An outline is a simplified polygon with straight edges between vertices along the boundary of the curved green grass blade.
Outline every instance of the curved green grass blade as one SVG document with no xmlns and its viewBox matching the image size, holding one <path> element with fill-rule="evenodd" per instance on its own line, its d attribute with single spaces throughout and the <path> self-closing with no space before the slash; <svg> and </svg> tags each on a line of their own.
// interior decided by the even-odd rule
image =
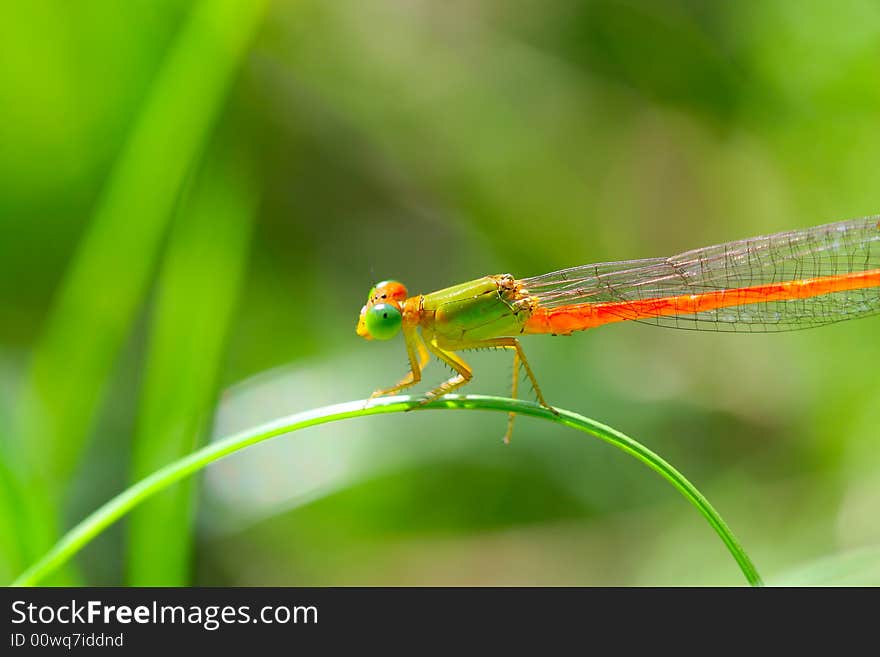
<svg viewBox="0 0 880 657">
<path fill-rule="evenodd" d="M 614 429 L 570 411 L 559 409 L 557 414 L 535 403 L 498 397 L 473 395 L 463 396 L 450 395 L 425 403 L 421 397 L 400 396 L 344 403 L 295 414 L 246 430 L 215 442 L 151 474 L 106 503 L 71 530 L 42 558 L 25 571 L 12 585 L 19 586 L 35 585 L 62 565 L 97 535 L 144 500 L 215 461 L 237 451 L 270 438 L 305 428 L 349 418 L 416 410 L 442 409 L 493 410 L 530 416 L 562 424 L 597 437 L 638 459 L 663 477 L 697 508 L 723 541 L 739 566 L 749 584 L 760 587 L 762 581 L 755 567 L 725 522 L 704 496 L 674 467 L 643 445 Z"/>
<path fill-rule="evenodd" d="M 184 456 L 204 444 L 217 391 L 219 370 L 246 263 L 257 200 L 256 182 L 248 167 L 249 158 L 244 148 L 224 147 L 214 152 L 183 205 L 171 231 L 159 281 L 156 304 L 153 310 L 138 424 L 132 446 L 132 484 L 168 463 Z M 193 482 L 187 481 L 155 497 L 131 514 L 128 524 L 127 582 L 131 585 L 182 586 L 188 583 L 194 509 Z"/>
<path fill-rule="evenodd" d="M 59 288 L 42 336 L 36 346 L 22 394 L 18 431 L 9 438 L 24 458 L 14 477 L 0 489 L 0 513 L 27 515 L 18 527 L 20 550 L 1 541 L 5 553 L 14 549 L 23 553 L 4 555 L 13 563 L 25 564 L 47 549 L 57 537 L 58 504 L 82 453 L 109 377 L 143 300 L 159 250 L 182 186 L 199 158 L 265 9 L 266 0 L 201 0 L 195 3 L 164 61 L 112 169 L 88 227 Z"/>
</svg>

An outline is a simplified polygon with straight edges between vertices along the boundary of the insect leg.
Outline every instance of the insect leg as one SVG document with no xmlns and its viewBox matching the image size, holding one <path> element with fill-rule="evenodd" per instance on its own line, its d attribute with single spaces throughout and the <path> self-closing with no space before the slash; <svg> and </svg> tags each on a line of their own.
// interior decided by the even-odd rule
<svg viewBox="0 0 880 657">
<path fill-rule="evenodd" d="M 372 399 L 381 396 L 390 395 L 407 389 L 420 382 L 422 371 L 429 361 L 429 355 L 423 341 L 415 328 L 404 327 L 403 331 L 410 368 L 410 372 L 394 386 L 388 388 L 376 390 L 369 398 Z"/>
</svg>

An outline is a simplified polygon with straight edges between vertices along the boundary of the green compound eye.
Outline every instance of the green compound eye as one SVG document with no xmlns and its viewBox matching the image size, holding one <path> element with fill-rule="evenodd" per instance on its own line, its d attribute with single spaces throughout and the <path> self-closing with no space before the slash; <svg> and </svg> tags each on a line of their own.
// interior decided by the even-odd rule
<svg viewBox="0 0 880 657">
<path fill-rule="evenodd" d="M 371 307 L 367 312 L 365 318 L 366 327 L 370 334 L 374 339 L 385 340 L 393 338 L 397 333 L 401 327 L 402 319 L 400 311 L 393 305 L 384 303 L 380 303 Z"/>
</svg>

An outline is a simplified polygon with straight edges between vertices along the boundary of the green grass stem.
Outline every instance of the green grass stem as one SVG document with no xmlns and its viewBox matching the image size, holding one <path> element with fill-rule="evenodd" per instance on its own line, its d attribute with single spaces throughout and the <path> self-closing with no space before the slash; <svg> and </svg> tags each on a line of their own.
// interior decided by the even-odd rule
<svg viewBox="0 0 880 657">
<path fill-rule="evenodd" d="M 37 584 L 65 563 L 95 537 L 143 501 L 215 461 L 235 452 L 273 437 L 309 427 L 350 418 L 417 410 L 445 409 L 488 410 L 511 412 L 554 422 L 585 432 L 613 445 L 634 457 L 662 476 L 693 504 L 719 536 L 731 553 L 749 584 L 760 587 L 762 581 L 755 567 L 723 519 L 696 487 L 670 464 L 643 445 L 614 429 L 570 411 L 558 409 L 558 415 L 533 402 L 481 395 L 449 395 L 423 404 L 423 398 L 407 396 L 380 398 L 369 402 L 361 400 L 311 410 L 281 418 L 216 441 L 156 471 L 113 498 L 74 527 L 47 553 L 17 578 L 13 586 L 29 586 Z"/>
</svg>

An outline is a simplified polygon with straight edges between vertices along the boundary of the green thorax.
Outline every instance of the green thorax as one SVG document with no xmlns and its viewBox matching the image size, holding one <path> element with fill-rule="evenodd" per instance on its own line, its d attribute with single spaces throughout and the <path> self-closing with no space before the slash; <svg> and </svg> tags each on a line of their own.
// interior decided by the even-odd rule
<svg viewBox="0 0 880 657">
<path fill-rule="evenodd" d="M 518 335 L 531 314 L 529 303 L 518 292 L 515 280 L 509 275 L 488 276 L 441 290 L 424 296 L 422 306 L 423 314 L 421 324 L 424 330 L 431 332 L 443 341 L 454 343 L 473 342 L 497 337 Z"/>
</svg>

